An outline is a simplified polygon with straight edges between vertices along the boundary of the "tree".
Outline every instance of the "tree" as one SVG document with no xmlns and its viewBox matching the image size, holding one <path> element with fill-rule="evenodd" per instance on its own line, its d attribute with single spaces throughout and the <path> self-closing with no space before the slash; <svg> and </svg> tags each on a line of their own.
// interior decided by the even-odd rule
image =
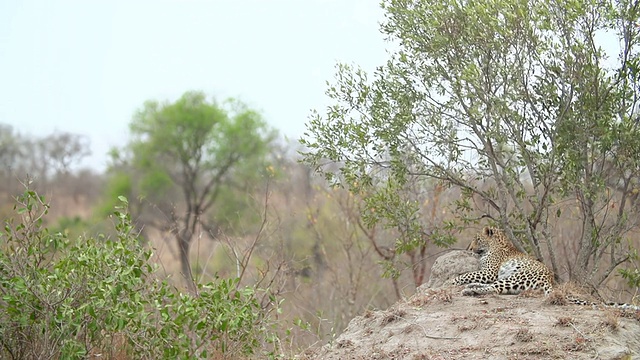
<svg viewBox="0 0 640 360">
<path fill-rule="evenodd" d="M 1 191 L 9 194 L 13 194 L 12 187 L 14 173 L 18 167 L 22 165 L 21 160 L 23 156 L 23 149 L 22 145 L 23 141 L 19 134 L 15 134 L 12 127 L 4 124 L 0 124 L 0 176 L 2 176 L 2 186 Z"/>
<path fill-rule="evenodd" d="M 0 165 L 3 173 L 10 171 L 18 165 L 22 150 L 20 145 L 21 139 L 19 135 L 15 134 L 12 127 L 4 124 L 0 124 Z"/>
<path fill-rule="evenodd" d="M 71 167 L 74 163 L 79 163 L 85 157 L 91 154 L 90 147 L 90 142 L 88 137 L 76 134 L 61 132 L 56 132 L 38 140 L 35 145 L 39 148 L 41 155 L 41 162 L 52 165 L 58 175 L 68 175 Z"/>
<path fill-rule="evenodd" d="M 82 159 L 90 154 L 90 144 L 88 138 L 82 135 L 64 132 L 57 132 L 44 137 L 25 136 L 15 132 L 11 126 L 0 124 L 0 176 L 4 176 L 3 187 L 8 193 L 12 193 L 11 189 L 19 189 L 18 180 L 24 180 L 27 176 L 35 179 L 39 188 L 43 190 L 50 185 L 49 181 L 55 180 L 59 185 L 68 183 L 71 178 L 72 166 L 78 164 Z M 78 192 L 76 187 L 74 193 Z"/>
<path fill-rule="evenodd" d="M 130 128 L 133 137 L 124 151 L 114 151 L 115 189 L 130 193 L 124 195 L 144 198 L 144 202 L 159 210 L 164 217 L 161 221 L 147 217 L 145 223 L 172 235 L 178 246 L 182 272 L 190 289 L 194 288 L 189 259 L 189 250 L 194 237 L 201 231 L 214 238 L 217 233 L 218 225 L 211 216 L 222 194 L 230 188 L 242 187 L 244 181 L 264 174 L 264 165 L 274 134 L 267 126 L 260 114 L 238 101 L 228 100 L 223 104 L 207 101 L 204 94 L 199 92 L 187 92 L 174 103 L 160 103 L 149 100 L 134 117 Z"/>
<path fill-rule="evenodd" d="M 387 14 L 380 30 L 398 49 L 384 66 L 378 67 L 371 82 L 364 70 L 340 63 L 335 81 L 326 92 L 335 103 L 325 114 L 313 113 L 302 142 L 307 147 L 303 159 L 335 183 L 360 193 L 369 193 L 367 208 L 379 210 L 369 223 L 398 224 L 398 215 L 414 228 L 397 242 L 409 250 L 421 230 L 418 204 L 404 199 L 401 190 L 414 178 L 426 179 L 459 189 L 462 196 L 455 203 L 460 221 L 441 225 L 449 230 L 486 217 L 502 227 L 518 248 L 550 264 L 556 274 L 560 274 L 559 238 L 553 234 L 568 223 L 580 230 L 570 245 L 576 252 L 567 254 L 570 275 L 580 283 L 601 285 L 616 267 L 631 258 L 629 232 L 638 226 L 638 193 L 640 189 L 640 121 L 636 113 L 640 72 L 638 53 L 638 1 L 492 0 L 467 1 L 385 0 L 382 5 Z M 327 162 L 341 164 L 338 172 L 326 167 Z M 577 210 L 574 217 L 566 210 Z"/>
</svg>

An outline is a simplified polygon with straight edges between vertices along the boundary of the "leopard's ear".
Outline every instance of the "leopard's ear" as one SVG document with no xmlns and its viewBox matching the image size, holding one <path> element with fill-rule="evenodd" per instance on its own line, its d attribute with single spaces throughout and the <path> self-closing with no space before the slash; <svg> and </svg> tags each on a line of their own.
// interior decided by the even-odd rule
<svg viewBox="0 0 640 360">
<path fill-rule="evenodd" d="M 495 228 L 491 227 L 485 227 L 483 230 L 485 236 L 489 237 L 493 237 L 496 231 L 495 232 Z"/>
</svg>

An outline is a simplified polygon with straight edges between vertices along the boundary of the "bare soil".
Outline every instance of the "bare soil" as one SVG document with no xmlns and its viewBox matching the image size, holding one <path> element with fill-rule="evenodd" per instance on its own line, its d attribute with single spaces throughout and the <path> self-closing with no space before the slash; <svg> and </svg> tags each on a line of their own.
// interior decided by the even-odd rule
<svg viewBox="0 0 640 360">
<path fill-rule="evenodd" d="M 531 293 L 514 296 L 495 295 L 483 297 L 467 297 L 460 295 L 462 288 L 448 286 L 435 288 L 422 287 L 414 296 L 397 303 L 387 310 L 368 311 L 352 320 L 344 331 L 334 342 L 306 353 L 301 357 L 308 359 L 512 359 L 632 359 L 640 357 L 640 311 L 621 310 L 610 308 L 575 305 L 554 305 L 542 295 Z M 465 253 L 459 253 L 443 256 L 443 260 L 434 264 L 434 273 L 448 277 L 469 266 Z M 428 284 L 443 284 L 442 278 L 432 278 Z M 452 270 L 446 275 L 445 268 Z"/>
</svg>

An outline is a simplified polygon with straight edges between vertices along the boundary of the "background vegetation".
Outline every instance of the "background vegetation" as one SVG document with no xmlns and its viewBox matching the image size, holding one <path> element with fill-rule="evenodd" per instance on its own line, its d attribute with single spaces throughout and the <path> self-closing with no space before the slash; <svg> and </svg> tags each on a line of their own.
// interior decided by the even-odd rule
<svg viewBox="0 0 640 360">
<path fill-rule="evenodd" d="M 188 92 L 175 101 L 144 103 L 132 120 L 128 145 L 112 151 L 110 168 L 103 174 L 76 166 L 90 148 L 84 136 L 62 132 L 38 139 L 4 125 L 0 127 L 0 213 L 7 224 L 0 240 L 0 335 L 3 358 L 80 358 L 99 353 L 112 358 L 225 357 L 288 356 L 332 339 L 365 308 L 385 308 L 427 281 L 432 261 L 448 247 L 461 248 L 487 222 L 504 228 L 517 246 L 550 265 L 560 281 L 572 280 L 598 289 L 603 298 L 634 302 L 640 279 L 637 252 L 640 139 L 637 120 L 638 68 L 638 2 L 492 1 L 473 2 L 388 0 L 383 3 L 387 16 L 380 29 L 396 50 L 372 76 L 353 66 L 340 64 L 327 93 L 333 104 L 325 113 L 313 112 L 301 145 L 282 140 L 257 112 L 233 99 L 219 102 L 199 92 Z M 613 52 L 603 46 L 618 43 Z"/>
</svg>

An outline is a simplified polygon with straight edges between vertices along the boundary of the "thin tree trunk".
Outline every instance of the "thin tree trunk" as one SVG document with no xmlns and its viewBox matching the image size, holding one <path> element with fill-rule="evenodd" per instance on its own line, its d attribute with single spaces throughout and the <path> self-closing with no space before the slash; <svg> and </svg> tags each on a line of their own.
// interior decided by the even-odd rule
<svg viewBox="0 0 640 360">
<path fill-rule="evenodd" d="M 190 240 L 182 236 L 178 235 L 177 238 L 178 245 L 180 258 L 181 272 L 186 282 L 188 290 L 193 293 L 196 291 L 193 276 L 190 265 L 189 256 Z"/>
<path fill-rule="evenodd" d="M 593 251 L 593 232 L 595 228 L 593 210 L 593 201 L 586 197 L 582 192 L 580 199 L 583 220 L 582 231 L 578 253 L 574 269 L 575 276 L 574 280 L 581 284 L 588 284 L 590 281 L 589 270 L 589 259 Z"/>
</svg>

